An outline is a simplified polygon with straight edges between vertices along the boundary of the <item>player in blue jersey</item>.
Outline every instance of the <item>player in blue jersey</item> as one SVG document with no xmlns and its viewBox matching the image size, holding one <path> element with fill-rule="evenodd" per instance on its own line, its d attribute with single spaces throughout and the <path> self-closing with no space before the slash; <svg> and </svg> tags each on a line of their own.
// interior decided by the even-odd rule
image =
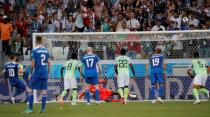
<svg viewBox="0 0 210 117">
<path fill-rule="evenodd" d="M 11 87 L 15 87 L 16 88 L 14 93 L 12 97 L 11 98 L 12 103 L 15 104 L 15 97 L 20 94 L 24 92 L 26 90 L 26 86 L 23 81 L 18 78 L 18 75 L 23 73 L 23 69 L 19 66 L 19 64 L 14 61 L 16 61 L 16 57 L 15 55 L 11 55 L 10 58 L 10 62 L 6 63 L 4 67 L 3 73 L 4 73 L 8 74 L 6 75 L 9 76 L 9 81 L 11 85 Z"/>
<path fill-rule="evenodd" d="M 101 67 L 99 63 L 100 60 L 98 56 L 94 54 L 93 53 L 93 49 L 90 47 L 89 46 L 86 50 L 87 54 L 85 55 L 84 56 L 81 61 L 83 65 L 81 66 L 81 70 L 82 72 L 83 69 L 83 73 L 81 72 L 81 75 L 83 74 L 85 79 L 85 81 L 87 84 L 85 88 L 85 96 L 87 100 L 87 105 L 91 104 L 90 103 L 90 86 L 93 85 L 94 85 L 96 89 L 95 91 L 96 103 L 99 104 L 100 104 L 99 100 L 100 98 L 99 85 L 98 81 L 99 76 L 101 76 Z M 98 75 L 98 71 L 99 69 L 99 73 L 100 75 Z"/>
<path fill-rule="evenodd" d="M 164 63 L 164 58 L 162 54 L 161 55 L 161 50 L 160 48 L 156 48 L 155 53 L 155 54 L 151 55 L 153 56 L 149 58 L 150 72 L 151 87 L 151 97 L 153 101 L 151 102 L 154 103 L 156 102 L 156 93 L 155 95 L 156 89 L 158 90 L 157 101 L 160 101 L 158 102 L 163 103 L 163 100 L 162 100 L 164 93 L 164 87 L 165 77 L 164 72 L 166 67 Z M 147 72 L 148 74 L 148 64 L 146 70 Z M 157 83 L 158 85 L 158 86 L 156 85 Z"/>
<path fill-rule="evenodd" d="M 33 100 L 34 96 L 33 95 L 33 91 L 34 89 L 39 90 L 41 91 L 42 99 L 42 107 L 40 113 L 45 112 L 45 107 L 47 96 L 47 94 L 48 78 L 50 71 L 50 63 L 51 65 L 49 58 L 49 54 L 48 50 L 44 47 L 42 46 L 43 40 L 43 38 L 41 37 L 36 37 L 36 46 L 32 51 L 31 71 L 32 76 L 29 82 L 28 91 L 28 98 L 29 106 L 27 110 L 26 109 L 26 113 L 30 113 L 33 112 Z"/>
</svg>

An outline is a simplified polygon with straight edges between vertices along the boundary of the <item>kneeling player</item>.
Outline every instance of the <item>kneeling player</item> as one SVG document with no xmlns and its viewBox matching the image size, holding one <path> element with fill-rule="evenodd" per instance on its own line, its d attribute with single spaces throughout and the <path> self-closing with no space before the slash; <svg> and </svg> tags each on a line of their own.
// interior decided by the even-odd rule
<svg viewBox="0 0 210 117">
<path fill-rule="evenodd" d="M 15 104 L 15 97 L 20 94 L 24 92 L 26 90 L 26 86 L 23 81 L 24 80 L 20 80 L 18 77 L 18 74 L 23 74 L 23 71 L 22 66 L 21 68 L 17 62 L 16 64 L 16 57 L 15 55 L 11 55 L 10 58 L 10 63 L 9 61 L 6 65 L 5 63 L 4 71 L 3 72 L 8 74 L 9 78 L 9 83 L 10 81 L 11 86 L 16 88 L 14 93 L 12 97 L 11 98 L 12 103 Z"/>
<path fill-rule="evenodd" d="M 63 97 L 69 92 L 70 89 L 74 90 L 72 92 L 72 103 L 70 104 L 75 105 L 76 105 L 76 99 L 78 94 L 77 91 L 77 83 L 75 75 L 75 71 L 79 66 L 79 61 L 77 59 L 77 55 L 76 53 L 72 53 L 71 58 L 70 60 L 66 61 L 66 62 L 62 68 L 61 71 L 61 77 L 63 77 L 63 71 L 65 68 L 64 84 L 64 90 L 60 96 L 59 95 L 59 100 L 62 105 L 63 101 Z"/>
<path fill-rule="evenodd" d="M 193 103 L 196 104 L 200 103 L 199 94 L 199 92 L 206 94 L 209 99 L 209 92 L 205 87 L 206 82 L 208 75 L 207 64 L 205 60 L 201 59 L 199 59 L 199 54 L 200 53 L 196 52 L 194 54 L 194 59 L 192 61 L 192 66 L 191 66 L 192 68 L 187 70 L 187 72 L 192 78 L 194 75 L 193 88 L 193 94 L 196 99 L 197 100 Z"/>
<path fill-rule="evenodd" d="M 117 64 L 115 66 L 115 71 L 118 76 L 117 80 L 118 86 L 118 91 L 121 97 L 122 103 L 125 104 L 126 104 L 126 101 L 128 97 L 129 90 L 128 88 L 130 79 L 129 72 L 129 65 L 132 71 L 134 76 L 135 76 L 135 72 L 131 62 L 130 64 L 130 60 L 131 61 L 129 57 L 126 56 L 126 51 L 125 49 L 121 49 L 121 55 L 116 58 L 116 62 Z"/>
</svg>

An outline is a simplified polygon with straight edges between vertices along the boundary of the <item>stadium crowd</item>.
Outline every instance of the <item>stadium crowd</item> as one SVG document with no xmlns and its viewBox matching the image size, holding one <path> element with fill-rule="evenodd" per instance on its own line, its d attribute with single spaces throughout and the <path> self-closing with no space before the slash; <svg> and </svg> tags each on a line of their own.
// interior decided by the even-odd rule
<svg viewBox="0 0 210 117">
<path fill-rule="evenodd" d="M 49 33 L 57 32 L 118 32 L 141 31 L 162 31 L 185 30 L 206 29 L 210 29 L 210 4 L 209 0 L 0 0 L 0 25 L 1 39 L 3 43 L 3 50 L 7 56 L 12 51 L 21 56 L 23 54 L 23 47 L 27 47 L 29 51 L 31 48 L 32 32 L 51 32 Z M 158 46 L 166 48 L 165 54 L 171 58 L 176 58 L 183 57 L 184 43 L 174 42 L 169 44 L 163 43 L 158 43 L 154 46 Z M 126 45 L 129 50 L 129 57 L 136 58 L 140 53 L 143 58 L 147 56 L 153 49 L 150 49 L 145 46 L 151 44 L 129 43 Z M 207 39 L 199 44 L 199 50 L 209 47 L 210 43 Z M 112 43 L 111 46 L 107 47 L 108 52 L 115 51 L 120 45 L 116 43 Z M 108 58 L 114 58 L 113 52 Z M 175 57 L 172 56 L 173 52 L 177 52 Z M 209 54 L 203 54 L 204 57 L 209 57 Z M 175 51 L 171 52 L 171 50 L 179 50 Z M 193 45 L 189 45 L 190 48 Z"/>
</svg>

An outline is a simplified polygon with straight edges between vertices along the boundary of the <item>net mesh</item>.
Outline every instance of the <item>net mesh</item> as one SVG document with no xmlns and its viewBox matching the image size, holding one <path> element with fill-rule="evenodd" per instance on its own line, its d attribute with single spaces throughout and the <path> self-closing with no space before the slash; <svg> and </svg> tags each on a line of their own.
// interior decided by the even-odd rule
<svg viewBox="0 0 210 117">
<path fill-rule="evenodd" d="M 146 73 L 146 63 L 149 61 L 147 60 L 154 52 L 154 48 L 161 48 L 162 51 L 166 59 L 167 66 L 166 71 L 167 78 L 165 84 L 165 99 L 171 100 L 175 99 L 176 100 L 187 99 L 189 100 L 194 98 L 191 93 L 192 81 L 186 74 L 186 70 L 190 63 L 194 52 L 197 51 L 200 53 L 200 58 L 205 58 L 209 64 L 210 52 L 210 31 L 190 31 L 168 32 L 158 32 L 141 32 L 109 33 L 35 33 L 33 36 L 33 42 L 35 42 L 35 36 L 41 36 L 45 38 L 44 46 L 48 49 L 50 53 L 50 58 L 54 61 L 51 69 L 48 94 L 49 100 L 53 100 L 53 94 L 59 94 L 63 89 L 63 83 L 58 79 L 61 77 L 59 72 L 62 65 L 66 60 L 70 59 L 70 55 L 74 52 L 78 52 L 78 60 L 85 54 L 85 49 L 89 46 L 93 47 L 94 53 L 100 56 L 102 67 L 102 73 L 104 79 L 108 80 L 108 83 L 104 86 L 117 92 L 117 86 L 116 79 L 114 73 L 114 59 L 119 55 L 121 47 L 127 49 L 127 54 L 132 60 L 134 64 L 134 68 L 136 73 L 135 77 L 131 75 L 130 94 L 136 94 L 137 96 L 136 100 L 146 100 L 150 99 L 150 81 L 147 79 L 145 79 Z M 83 91 L 85 83 L 78 82 L 78 90 L 79 92 Z M 206 87 L 210 90 L 210 81 L 208 78 Z M 77 70 L 76 76 L 79 77 L 79 73 Z"/>
</svg>

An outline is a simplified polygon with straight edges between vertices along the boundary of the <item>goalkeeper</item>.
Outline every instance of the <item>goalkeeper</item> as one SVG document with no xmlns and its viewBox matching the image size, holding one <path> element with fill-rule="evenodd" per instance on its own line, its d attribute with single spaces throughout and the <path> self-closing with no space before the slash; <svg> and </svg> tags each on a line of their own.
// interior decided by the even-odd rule
<svg viewBox="0 0 210 117">
<path fill-rule="evenodd" d="M 71 58 L 70 60 L 66 61 L 66 62 L 61 69 L 61 78 L 63 78 L 63 71 L 65 68 L 64 83 L 64 90 L 58 98 L 59 101 L 62 105 L 64 101 L 63 102 L 64 95 L 65 97 L 68 92 L 69 94 L 69 90 L 72 90 L 72 100 L 71 105 L 77 105 L 76 102 L 77 94 L 78 96 L 77 89 L 77 83 L 75 75 L 76 68 L 77 70 L 79 67 L 80 62 L 77 59 L 77 55 L 76 53 L 72 53 Z"/>
<path fill-rule="evenodd" d="M 201 59 L 199 59 L 199 54 L 200 53 L 196 52 L 194 54 L 194 59 L 192 61 L 191 69 L 190 67 L 187 71 L 188 75 L 190 75 L 192 78 L 194 75 L 193 88 L 193 94 L 196 99 L 197 100 L 193 103 L 196 104 L 200 103 L 199 94 L 199 92 L 202 93 L 206 94 L 209 99 L 209 92 L 205 87 L 206 82 L 208 75 L 207 64 L 205 60 Z"/>
</svg>

